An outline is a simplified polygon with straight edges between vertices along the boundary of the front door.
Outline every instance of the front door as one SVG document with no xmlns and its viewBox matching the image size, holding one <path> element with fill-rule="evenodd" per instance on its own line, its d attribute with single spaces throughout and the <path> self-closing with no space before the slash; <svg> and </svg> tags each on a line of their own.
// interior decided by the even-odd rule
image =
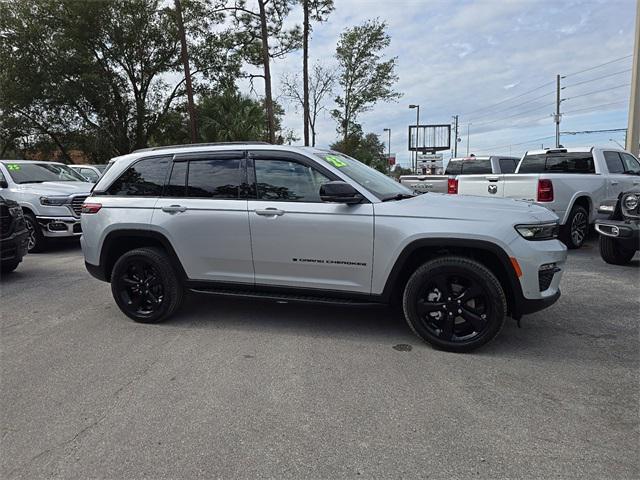
<svg viewBox="0 0 640 480">
<path fill-rule="evenodd" d="M 256 284 L 366 293 L 370 293 L 373 256 L 373 206 L 369 203 L 351 205 L 322 202 L 319 195 L 320 185 L 337 178 L 331 173 L 303 156 L 289 153 L 257 151 L 251 154 L 248 163 L 248 172 L 254 175 L 255 186 L 248 203 Z"/>
<path fill-rule="evenodd" d="M 197 280 L 254 284 L 247 202 L 242 187 L 245 182 L 244 152 L 232 151 L 181 155 L 174 157 L 173 167 L 163 195 L 156 204 L 152 221 L 170 240 L 189 278 Z"/>
</svg>

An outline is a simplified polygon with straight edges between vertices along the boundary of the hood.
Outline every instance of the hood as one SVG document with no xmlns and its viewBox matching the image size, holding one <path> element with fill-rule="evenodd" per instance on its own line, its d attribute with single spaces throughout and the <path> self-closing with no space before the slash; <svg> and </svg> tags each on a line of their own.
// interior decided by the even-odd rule
<svg viewBox="0 0 640 480">
<path fill-rule="evenodd" d="M 21 191 L 27 193 L 32 193 L 40 195 L 58 195 L 89 194 L 94 184 L 86 182 L 64 181 L 54 182 L 33 183 L 23 184 L 18 186 Z"/>
<path fill-rule="evenodd" d="M 521 200 L 476 196 L 428 193 L 411 198 L 398 201 L 391 201 L 375 204 L 376 215 L 393 215 L 426 218 L 458 219 L 465 220 L 472 219 L 496 222 L 503 220 L 510 223 L 543 222 L 551 222 L 559 220 L 557 215 L 546 208 Z"/>
</svg>

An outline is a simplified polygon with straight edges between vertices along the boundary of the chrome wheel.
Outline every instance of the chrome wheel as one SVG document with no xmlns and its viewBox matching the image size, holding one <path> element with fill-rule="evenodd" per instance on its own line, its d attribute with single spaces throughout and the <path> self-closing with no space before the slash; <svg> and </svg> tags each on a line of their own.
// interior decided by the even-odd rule
<svg viewBox="0 0 640 480">
<path fill-rule="evenodd" d="M 577 246 L 581 245 L 586 237 L 588 225 L 588 220 L 586 215 L 582 211 L 578 211 L 574 216 L 571 225 L 571 229 L 570 233 L 573 243 Z"/>
<path fill-rule="evenodd" d="M 28 234 L 28 239 L 27 248 L 29 252 L 33 250 L 36 245 L 37 241 L 36 230 L 35 231 L 36 226 L 29 219 L 25 219 L 25 224 Z"/>
</svg>

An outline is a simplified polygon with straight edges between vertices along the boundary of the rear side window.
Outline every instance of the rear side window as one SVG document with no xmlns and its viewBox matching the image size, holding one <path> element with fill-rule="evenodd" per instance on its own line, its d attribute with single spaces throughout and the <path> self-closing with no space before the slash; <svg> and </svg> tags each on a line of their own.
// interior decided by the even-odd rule
<svg viewBox="0 0 640 480">
<path fill-rule="evenodd" d="M 516 168 L 516 162 L 514 159 L 506 158 L 500 158 L 499 161 L 501 173 L 514 173 Z"/>
<path fill-rule="evenodd" d="M 591 153 L 582 153 L 559 152 L 555 153 L 526 155 L 522 161 L 519 169 L 519 173 L 575 173 L 580 174 L 591 173 L 595 173 L 594 161 Z"/>
<path fill-rule="evenodd" d="M 618 152 L 606 151 L 604 154 L 605 159 L 609 173 L 621 173 L 625 170 L 622 161 Z"/>
<path fill-rule="evenodd" d="M 446 168 L 445 175 L 458 175 L 461 173 L 462 169 L 462 161 L 450 161 Z"/>
<path fill-rule="evenodd" d="M 142 160 L 135 163 L 130 167 L 109 187 L 105 193 L 109 195 L 120 196 L 133 196 L 152 197 L 161 195 L 168 169 L 171 162 L 171 157 L 154 157 Z"/>
<path fill-rule="evenodd" d="M 242 183 L 241 159 L 218 159 L 213 159 L 193 161 L 188 161 L 186 196 L 194 198 L 237 199 L 239 198 L 240 187 Z"/>
<path fill-rule="evenodd" d="M 489 159 L 483 160 L 473 159 L 475 160 L 467 160 L 463 161 L 462 170 L 462 175 L 473 174 L 492 174 L 491 164 Z"/>
</svg>

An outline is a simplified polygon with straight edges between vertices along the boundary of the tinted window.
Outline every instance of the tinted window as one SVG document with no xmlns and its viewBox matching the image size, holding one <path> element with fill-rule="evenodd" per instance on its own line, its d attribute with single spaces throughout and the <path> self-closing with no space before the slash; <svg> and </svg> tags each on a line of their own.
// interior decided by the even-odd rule
<svg viewBox="0 0 640 480">
<path fill-rule="evenodd" d="M 110 195 L 127 196 L 159 196 L 161 195 L 168 167 L 171 162 L 169 157 L 155 157 L 139 161 L 127 169 L 109 188 L 106 193 Z"/>
<path fill-rule="evenodd" d="M 464 160 L 462 167 L 462 175 L 471 174 L 492 174 L 491 164 L 489 159 L 483 160 L 473 159 L 475 160 Z"/>
<path fill-rule="evenodd" d="M 591 153 L 571 153 L 559 152 L 555 153 L 530 155 L 525 156 L 519 168 L 519 173 L 595 173 L 593 158 Z"/>
<path fill-rule="evenodd" d="M 629 154 L 625 153 L 620 153 L 620 155 L 624 164 L 624 169 L 625 173 L 633 173 L 637 174 L 640 173 L 640 164 L 636 158 Z"/>
<path fill-rule="evenodd" d="M 447 175 L 457 175 L 461 173 L 462 167 L 462 161 L 450 161 L 447 166 L 445 173 Z"/>
<path fill-rule="evenodd" d="M 516 168 L 516 161 L 513 159 L 501 158 L 503 159 L 499 159 L 499 161 L 501 173 L 514 173 Z"/>
<path fill-rule="evenodd" d="M 238 199 L 240 186 L 242 182 L 240 169 L 241 163 L 240 159 L 212 159 L 208 160 L 189 161 L 188 169 L 187 197 L 227 199 Z"/>
<path fill-rule="evenodd" d="M 186 178 L 188 163 L 189 162 L 184 161 L 180 162 L 174 162 L 169 180 L 164 191 L 164 196 L 175 197 L 186 197 Z"/>
<path fill-rule="evenodd" d="M 80 173 L 90 181 L 92 182 L 96 182 L 98 180 L 99 176 L 93 170 L 86 168 L 80 168 Z"/>
<path fill-rule="evenodd" d="M 310 167 L 296 162 L 285 160 L 263 160 L 257 159 L 255 163 L 257 190 L 258 199 L 265 200 L 277 200 L 307 202 L 321 202 L 319 191 L 321 185 L 329 181 L 329 178 Z"/>
<path fill-rule="evenodd" d="M 608 152 L 604 152 L 604 155 L 608 170 L 611 173 L 621 173 L 625 170 L 622 161 L 618 152 L 606 151 Z"/>
</svg>

